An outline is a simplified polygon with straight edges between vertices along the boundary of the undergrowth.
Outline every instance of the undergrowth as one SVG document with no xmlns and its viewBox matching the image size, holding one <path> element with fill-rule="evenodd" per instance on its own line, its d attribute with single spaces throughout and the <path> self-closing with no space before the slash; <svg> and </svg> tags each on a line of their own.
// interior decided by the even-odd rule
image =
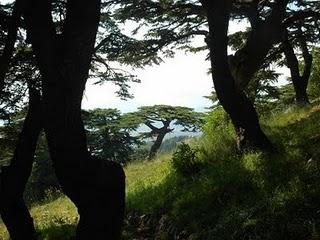
<svg viewBox="0 0 320 240">
<path fill-rule="evenodd" d="M 124 239 L 138 239 L 136 226 L 130 225 L 130 216 L 151 216 L 154 220 L 149 223 L 148 237 L 143 239 L 174 239 L 184 235 L 178 239 L 201 240 L 222 239 L 283 240 L 319 239 L 320 225 L 320 136 L 319 132 L 320 118 L 320 107 L 316 105 L 300 109 L 291 109 L 285 112 L 274 114 L 262 119 L 263 128 L 277 148 L 278 152 L 267 154 L 257 151 L 248 151 L 240 154 L 236 149 L 235 134 L 231 125 L 221 110 L 217 110 L 208 116 L 203 137 L 194 142 L 180 145 L 173 157 L 169 154 L 152 161 L 133 162 L 126 167 L 127 183 L 127 213 L 128 217 L 124 231 Z M 71 236 L 77 221 L 77 215 L 74 208 L 67 199 L 61 198 L 50 203 L 34 207 L 32 211 L 42 239 L 67 239 L 66 236 Z M 0 239 L 3 239 L 3 226 L 0 225 Z"/>
<path fill-rule="evenodd" d="M 135 200 L 128 210 L 139 211 L 144 214 L 166 215 L 173 220 L 176 230 L 188 233 L 189 239 L 284 239 L 318 239 L 320 227 L 320 156 L 319 152 L 320 140 L 319 130 L 320 110 L 319 106 L 311 106 L 303 109 L 293 109 L 284 113 L 272 115 L 268 120 L 264 120 L 263 125 L 266 132 L 278 149 L 277 153 L 265 154 L 258 151 L 250 151 L 240 154 L 236 149 L 234 132 L 230 124 L 226 122 L 223 112 L 219 110 L 208 117 L 207 124 L 204 128 L 204 136 L 198 141 L 188 147 L 183 143 L 178 149 L 173 159 L 172 170 L 162 182 L 149 188 L 138 189 L 131 195 Z"/>
</svg>

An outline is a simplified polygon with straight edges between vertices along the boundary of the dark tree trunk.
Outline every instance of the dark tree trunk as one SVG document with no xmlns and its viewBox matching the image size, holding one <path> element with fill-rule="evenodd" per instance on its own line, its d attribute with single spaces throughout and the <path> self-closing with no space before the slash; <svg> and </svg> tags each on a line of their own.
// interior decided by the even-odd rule
<svg viewBox="0 0 320 240">
<path fill-rule="evenodd" d="M 24 202 L 23 195 L 27 181 L 31 173 L 37 141 L 42 128 L 41 113 L 41 103 L 39 91 L 29 88 L 30 98 L 28 112 L 24 122 L 22 130 L 19 137 L 11 164 L 7 167 L 3 167 L 1 170 L 0 181 L 0 213 L 4 223 L 8 229 L 11 239 L 16 240 L 35 239 L 35 229 L 33 224 L 33 220 Z"/>
<path fill-rule="evenodd" d="M 257 9 L 254 9 L 257 11 L 255 15 L 253 7 L 250 14 L 253 18 L 248 15 L 251 25 L 251 32 L 244 46 L 235 53 L 234 56 L 230 57 L 229 62 L 232 75 L 235 81 L 236 88 L 242 91 L 246 88 L 252 78 L 262 65 L 269 51 L 274 44 L 281 42 L 283 32 L 282 23 L 284 19 L 286 11 L 286 5 L 288 4 L 288 0 L 279 0 L 273 4 L 271 13 L 267 16 L 265 20 L 261 20 L 256 16 L 259 14 Z M 208 4 L 209 0 L 203 0 L 204 4 L 208 5 L 208 11 L 214 3 Z M 231 2 L 230 0 L 226 0 L 226 2 Z M 255 0 L 251 3 L 254 4 Z"/>
<path fill-rule="evenodd" d="M 285 32 L 282 44 L 283 44 L 284 48 L 284 53 L 286 58 L 286 62 L 291 74 L 291 78 L 294 88 L 296 96 L 296 102 L 303 105 L 309 103 L 308 95 L 307 92 L 307 88 L 312 66 L 312 55 L 309 53 L 305 39 L 304 39 L 302 35 L 299 39 L 300 47 L 302 51 L 304 60 L 304 69 L 302 75 L 300 74 L 299 63 L 295 53 L 292 45 L 289 40 L 287 31 Z"/>
<path fill-rule="evenodd" d="M 24 14 L 28 31 L 43 79 L 42 83 L 44 110 L 44 126 L 50 153 L 58 179 L 64 192 L 75 204 L 80 215 L 80 220 L 77 230 L 77 239 L 119 239 L 124 215 L 125 181 L 124 173 L 121 166 L 114 163 L 108 163 L 100 159 L 95 159 L 90 156 L 87 147 L 85 131 L 81 117 L 81 102 L 90 66 L 100 14 L 100 0 L 85 1 L 69 0 L 67 4 L 67 16 L 61 38 L 56 34 L 51 14 L 51 5 L 49 0 L 28 0 L 26 6 Z"/>
<path fill-rule="evenodd" d="M 168 132 L 166 131 L 159 131 L 159 133 L 158 133 L 155 141 L 151 147 L 150 152 L 149 150 L 148 160 L 150 160 L 154 159 L 160 148 L 162 143 L 165 136 Z"/>
<path fill-rule="evenodd" d="M 216 1 L 208 1 L 201 1 L 207 12 L 210 35 L 209 45 L 211 62 L 213 71 L 213 79 L 215 88 L 219 101 L 229 115 L 238 133 L 239 139 L 239 147 L 242 148 L 246 146 L 260 148 L 258 149 L 268 150 L 272 149 L 272 145 L 261 129 L 260 126 L 258 117 L 253 105 L 242 91 L 237 88 L 235 81 L 231 73 L 228 61 L 227 50 L 228 40 L 227 35 L 229 19 L 229 12 L 231 1 L 226 1 L 222 0 Z"/>
<path fill-rule="evenodd" d="M 160 148 L 164 138 L 166 134 L 171 132 L 174 130 L 170 128 L 170 124 L 172 121 L 172 119 L 167 119 L 162 121 L 164 127 L 158 128 L 154 126 L 149 122 L 144 123 L 151 129 L 151 135 L 156 135 L 156 139 L 152 146 L 151 147 L 148 156 L 148 160 L 150 160 L 154 159 Z"/>
</svg>

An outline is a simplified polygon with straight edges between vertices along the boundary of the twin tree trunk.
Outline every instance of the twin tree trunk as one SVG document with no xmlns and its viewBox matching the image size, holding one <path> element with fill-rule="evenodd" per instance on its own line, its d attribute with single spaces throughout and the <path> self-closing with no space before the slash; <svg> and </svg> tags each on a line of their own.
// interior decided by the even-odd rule
<svg viewBox="0 0 320 240">
<path fill-rule="evenodd" d="M 150 160 L 154 159 L 160 148 L 162 143 L 165 136 L 168 132 L 169 131 L 164 130 L 162 131 L 160 131 L 156 134 L 158 134 L 155 141 L 151 147 L 150 152 L 149 150 L 148 160 Z"/>
<path fill-rule="evenodd" d="M 31 240 L 35 239 L 35 230 L 32 217 L 31 217 L 23 199 L 23 195 L 27 181 L 31 173 L 37 141 L 42 128 L 41 111 L 41 100 L 39 91 L 29 87 L 29 108 L 16 147 L 13 158 L 10 165 L 1 169 L 0 182 L 0 214 L 9 232 L 11 239 L 16 240 L 30 239 Z"/>
<path fill-rule="evenodd" d="M 120 165 L 91 157 L 87 149 L 86 137 L 81 117 L 81 102 L 90 66 L 100 14 L 100 0 L 85 1 L 69 0 L 67 4 L 67 11 L 66 20 L 61 37 L 56 32 L 51 13 L 51 0 L 26 0 L 23 7 L 23 13 L 26 24 L 28 36 L 32 43 L 42 77 L 42 116 L 43 124 L 35 124 L 44 128 L 52 161 L 59 181 L 66 195 L 74 202 L 80 215 L 76 239 L 120 239 L 122 222 L 124 217 L 125 180 L 124 173 Z M 25 183 L 30 174 L 34 151 L 29 151 L 28 159 L 25 155 L 23 161 L 18 161 L 21 167 L 12 167 L 2 175 L 5 185 L 0 188 L 7 197 L 3 200 L 1 213 L 13 239 L 31 239 L 34 232 L 32 220 L 22 200 L 22 194 Z M 24 232 L 10 231 L 11 219 L 15 214 L 19 215 L 19 223 Z M 36 142 L 29 142 L 32 150 L 36 147 Z M 11 194 L 10 189 L 14 184 L 16 190 Z M 8 211 L 4 208 L 12 206 L 12 212 Z M 15 176 L 25 176 L 15 181 Z M 33 130 L 37 140 L 39 133 Z M 13 199 L 12 204 L 6 199 Z M 30 136 L 25 135 L 29 141 Z"/>
<path fill-rule="evenodd" d="M 172 120 L 168 119 L 164 121 L 163 122 L 163 127 L 160 128 L 156 127 L 149 122 L 144 123 L 151 129 L 151 135 L 156 135 L 156 139 L 154 143 L 152 145 L 149 152 L 148 156 L 148 160 L 150 160 L 154 159 L 160 148 L 164 138 L 166 134 L 171 132 L 174 130 L 170 128 L 170 122 L 171 124 Z"/>
<path fill-rule="evenodd" d="M 296 102 L 299 104 L 304 104 L 309 103 L 308 95 L 307 92 L 307 88 L 311 72 L 312 64 L 312 56 L 309 52 L 305 38 L 302 36 L 302 32 L 300 30 L 300 35 L 298 40 L 302 53 L 304 61 L 304 66 L 303 73 L 300 75 L 299 62 L 294 51 L 294 49 L 288 37 L 288 33 L 286 31 L 284 34 L 284 38 L 282 43 L 284 48 L 284 52 L 288 68 L 290 69 L 292 84 L 293 82 L 294 89 L 296 96 Z"/>
<path fill-rule="evenodd" d="M 213 81 L 218 98 L 221 104 L 229 115 L 238 133 L 238 143 L 240 150 L 244 147 L 253 147 L 265 150 L 269 150 L 273 148 L 271 143 L 263 132 L 260 127 L 258 116 L 253 105 L 244 93 L 239 88 L 237 85 L 237 81 L 231 73 L 227 54 L 228 40 L 227 36 L 229 20 L 229 13 L 232 1 L 219 0 L 215 1 L 203 0 L 202 3 L 206 11 L 209 25 L 210 38 L 208 42 L 213 73 Z M 243 66 L 248 69 L 248 73 L 241 76 L 249 75 L 250 76 L 255 67 L 251 68 L 249 64 L 248 66 Z"/>
</svg>

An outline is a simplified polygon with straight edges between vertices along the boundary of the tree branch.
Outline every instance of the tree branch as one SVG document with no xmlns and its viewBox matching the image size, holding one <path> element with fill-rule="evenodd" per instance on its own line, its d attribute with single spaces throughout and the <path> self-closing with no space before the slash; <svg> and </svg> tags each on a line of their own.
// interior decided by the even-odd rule
<svg viewBox="0 0 320 240">
<path fill-rule="evenodd" d="M 8 30 L 8 34 L 7 36 L 3 53 L 0 59 L 0 95 L 5 85 L 5 77 L 9 67 L 11 59 L 13 55 L 14 47 L 17 37 L 18 26 L 19 26 L 20 21 L 22 12 L 21 11 L 21 5 L 20 0 L 16 0 L 16 1 L 13 8 L 12 15 L 9 21 Z"/>
<path fill-rule="evenodd" d="M 311 11 L 299 11 L 294 13 L 288 17 L 283 21 L 283 24 L 287 26 L 298 20 L 302 20 L 303 19 L 312 17 L 313 18 L 320 19 L 320 14 L 319 12 Z"/>
</svg>

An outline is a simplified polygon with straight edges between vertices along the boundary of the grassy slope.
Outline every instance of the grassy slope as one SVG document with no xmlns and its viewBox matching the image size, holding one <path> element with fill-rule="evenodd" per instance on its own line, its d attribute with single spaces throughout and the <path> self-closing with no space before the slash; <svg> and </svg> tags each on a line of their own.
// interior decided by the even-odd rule
<svg viewBox="0 0 320 240">
<path fill-rule="evenodd" d="M 74 228 L 78 220 L 78 216 L 74 205 L 66 197 L 62 197 L 53 201 L 48 200 L 48 202 L 32 208 L 31 213 L 34 218 L 40 237 L 40 239 L 49 240 L 64 240 L 71 236 L 74 232 Z M 151 162 L 146 161 L 137 162 L 129 164 L 126 169 L 127 187 L 128 203 L 130 198 L 134 203 L 134 197 L 130 197 L 137 191 L 155 186 L 162 182 L 170 171 L 169 167 L 170 167 L 169 163 L 170 155 L 165 155 Z M 3 224 L 0 223 L 0 240 L 7 240 L 8 238 L 6 230 Z"/>
<path fill-rule="evenodd" d="M 159 221 L 154 224 L 150 223 L 151 233 L 150 239 L 167 239 L 171 236 L 184 234 L 192 239 L 215 239 L 311 239 L 317 239 L 319 226 L 320 202 L 320 150 L 320 107 L 316 105 L 302 110 L 292 110 L 285 113 L 273 115 L 266 120 L 262 120 L 265 129 L 281 152 L 268 157 L 258 152 L 249 152 L 241 156 L 235 152 L 232 132 L 225 127 L 216 129 L 219 134 L 208 136 L 197 143 L 199 151 L 198 158 L 202 165 L 202 169 L 189 176 L 179 175 L 179 169 L 173 170 L 170 161 L 170 156 L 164 156 L 152 162 L 138 162 L 130 164 L 126 169 L 127 181 L 127 204 L 128 212 L 136 212 L 140 214 L 151 215 Z M 42 239 L 62 240 L 72 235 L 77 218 L 76 211 L 72 205 L 65 197 L 31 209 Z M 135 233 L 130 227 L 126 227 L 126 239 L 132 239 Z M 6 239 L 4 227 L 0 224 L 0 240 Z"/>
</svg>

